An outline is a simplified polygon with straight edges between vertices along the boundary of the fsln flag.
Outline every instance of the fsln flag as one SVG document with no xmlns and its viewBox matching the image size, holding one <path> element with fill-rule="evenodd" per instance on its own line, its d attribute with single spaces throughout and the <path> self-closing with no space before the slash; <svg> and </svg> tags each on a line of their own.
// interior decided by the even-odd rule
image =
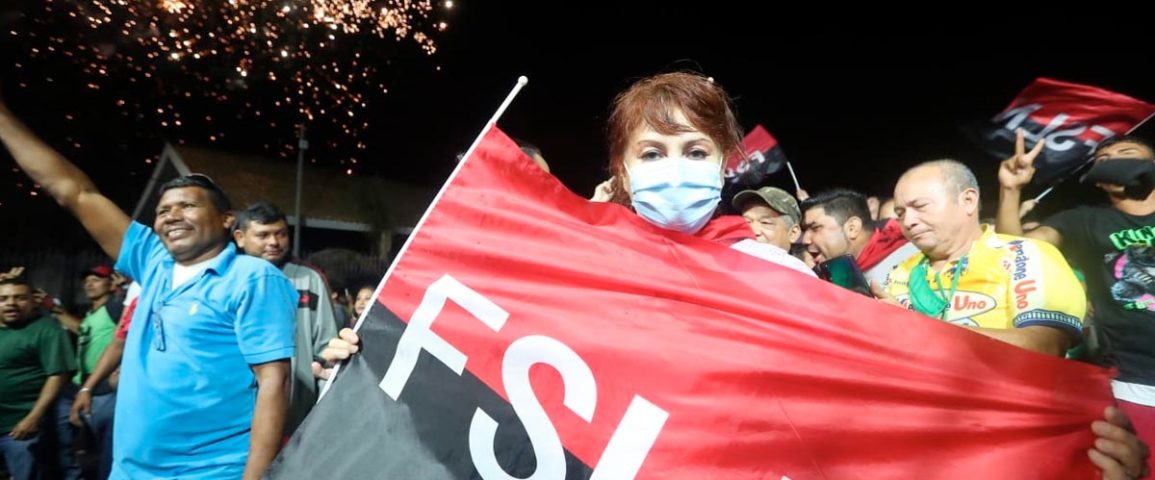
<svg viewBox="0 0 1155 480">
<path fill-rule="evenodd" d="M 359 478 L 408 479 L 906 479 L 1096 479 L 1086 453 L 1094 440 L 1090 424 L 1111 401 L 1108 370 L 1022 350 L 960 327 L 889 306 L 707 240 L 654 227 L 620 205 L 585 201 L 536 166 L 495 126 L 451 178 L 380 286 L 374 303 L 358 327 L 363 350 L 346 365 L 266 475 L 274 479 Z"/>
<path fill-rule="evenodd" d="M 1014 151 L 1016 130 L 1022 127 L 1028 149 L 1041 141 L 1046 142 L 1043 150 L 1035 162 L 1036 172 L 1033 182 L 1039 185 L 1051 184 L 1087 161 L 1096 146 L 1111 137 L 1128 133 L 1155 114 L 1155 105 L 1121 94 L 1097 87 L 1044 78 L 1038 78 L 1021 92 L 1007 108 L 989 120 L 964 129 L 968 135 L 993 156 L 1000 159 L 1010 158 Z"/>
<path fill-rule="evenodd" d="M 734 152 L 727 157 L 724 175 L 728 183 L 746 187 L 754 187 L 762 184 L 766 177 L 780 171 L 786 162 L 786 157 L 776 138 L 771 135 L 762 125 L 756 125 L 743 139 L 741 152 Z"/>
</svg>

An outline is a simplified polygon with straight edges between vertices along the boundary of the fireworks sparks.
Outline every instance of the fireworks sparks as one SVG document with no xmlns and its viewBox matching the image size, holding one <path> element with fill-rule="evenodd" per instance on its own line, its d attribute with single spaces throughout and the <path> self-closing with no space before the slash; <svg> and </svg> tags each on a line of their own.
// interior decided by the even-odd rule
<svg viewBox="0 0 1155 480">
<path fill-rule="evenodd" d="M 452 0 L 437 4 L 430 0 L 45 0 L 45 14 L 29 19 L 41 28 L 9 32 L 28 41 L 32 59 L 67 58 L 86 76 L 81 83 L 96 91 L 110 90 L 107 84 L 126 81 L 136 89 L 111 93 L 110 98 L 127 118 L 134 118 L 160 129 L 159 135 L 179 141 L 216 142 L 224 138 L 232 120 L 277 125 L 288 133 L 270 144 L 268 149 L 287 157 L 293 152 L 295 123 L 310 122 L 312 131 L 328 131 L 334 148 L 349 150 L 338 154 L 343 165 L 367 148 L 365 112 L 376 98 L 388 91 L 385 77 L 392 60 L 411 51 L 421 56 L 435 55 L 437 48 L 433 35 L 448 28 L 448 22 L 434 17 L 455 7 Z M 68 31 L 64 34 L 37 35 L 37 31 Z M 206 98 L 217 106 L 205 105 Z"/>
</svg>

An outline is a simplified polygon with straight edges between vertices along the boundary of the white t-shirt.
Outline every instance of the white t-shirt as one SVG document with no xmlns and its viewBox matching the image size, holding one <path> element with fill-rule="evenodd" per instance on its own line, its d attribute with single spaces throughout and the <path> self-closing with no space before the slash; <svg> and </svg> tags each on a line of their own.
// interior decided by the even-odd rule
<svg viewBox="0 0 1155 480">
<path fill-rule="evenodd" d="M 876 283 L 880 286 L 885 285 L 887 278 L 892 270 L 901 263 L 913 256 L 919 253 L 917 246 L 909 242 L 897 249 L 871 268 L 863 272 L 865 277 L 872 283 Z"/>
<path fill-rule="evenodd" d="M 125 295 L 124 304 L 128 305 L 140 295 L 142 291 L 141 285 L 138 282 L 134 281 L 130 283 Z"/>
<path fill-rule="evenodd" d="M 208 265 L 213 259 L 209 259 L 193 265 L 185 266 L 178 263 L 174 265 L 172 280 L 172 288 L 175 289 L 198 275 L 206 269 Z"/>
<path fill-rule="evenodd" d="M 1116 399 L 1150 407 L 1155 407 L 1155 386 L 1151 386 L 1139 384 L 1123 382 L 1116 380 L 1112 382 L 1113 392 Z"/>
<path fill-rule="evenodd" d="M 799 259 L 791 255 L 786 251 L 776 246 L 751 239 L 744 239 L 731 245 L 731 248 L 747 254 L 794 270 L 812 277 L 816 277 L 815 272 Z"/>
</svg>

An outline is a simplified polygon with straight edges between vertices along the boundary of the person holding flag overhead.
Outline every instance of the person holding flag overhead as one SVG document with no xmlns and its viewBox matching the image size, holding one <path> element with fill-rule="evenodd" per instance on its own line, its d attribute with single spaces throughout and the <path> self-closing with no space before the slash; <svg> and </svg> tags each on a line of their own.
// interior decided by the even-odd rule
<svg viewBox="0 0 1155 480">
<path fill-rule="evenodd" d="M 1113 137 L 1132 132 L 1155 114 L 1155 105 L 1115 92 L 1094 86 L 1079 84 L 1046 78 L 1038 78 L 1019 93 L 1006 109 L 990 119 L 964 128 L 964 133 L 995 158 L 1001 160 L 1013 154 L 1017 136 L 1022 135 L 1029 141 L 1044 144 L 1034 156 L 1036 171 L 1032 180 L 1038 185 L 1053 185 L 1062 181 L 1081 165 L 1099 145 Z"/>
<path fill-rule="evenodd" d="M 1001 189 L 997 222 L 999 232 L 1041 240 L 1056 246 L 1067 254 L 1077 268 L 1086 273 L 1088 294 L 1094 311 L 1094 334 L 1100 346 L 1099 362 L 1118 367 L 1120 376 L 1113 382 L 1113 390 L 1123 409 L 1131 416 L 1140 437 L 1149 444 L 1155 440 L 1155 287 L 1152 275 L 1155 239 L 1155 149 L 1141 138 L 1130 136 L 1115 137 L 1099 145 L 1092 155 L 1093 166 L 1083 177 L 1083 182 L 1092 183 L 1107 194 L 1108 205 L 1082 206 L 1053 215 L 1039 227 L 1025 234 L 1017 211 L 1023 190 L 1036 174 L 1035 162 L 1043 147 L 1042 141 L 1028 151 L 1021 130 L 1017 137 L 1015 153 L 1001 164 L 998 173 Z"/>
</svg>

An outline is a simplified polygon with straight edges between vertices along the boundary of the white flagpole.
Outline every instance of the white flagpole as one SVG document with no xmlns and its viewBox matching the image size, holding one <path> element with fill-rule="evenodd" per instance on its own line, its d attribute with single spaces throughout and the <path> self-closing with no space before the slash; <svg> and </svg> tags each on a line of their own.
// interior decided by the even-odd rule
<svg viewBox="0 0 1155 480">
<path fill-rule="evenodd" d="M 394 262 L 389 267 L 384 276 L 378 284 L 373 295 L 374 303 L 379 296 L 382 287 L 391 276 L 398 263 L 396 259 L 400 259 L 405 253 L 421 228 L 446 191 L 485 136 L 496 123 L 528 81 L 527 76 L 520 76 L 515 85 L 471 145 L 462 159 L 456 166 L 414 228 L 400 250 Z M 324 385 L 318 397 L 318 402 L 327 393 L 339 371 L 341 365 L 339 364 L 334 367 L 329 379 Z M 359 331 L 367 317 L 370 307 L 363 312 L 353 328 L 354 331 Z"/>
<path fill-rule="evenodd" d="M 1052 192 L 1057 185 L 1065 181 L 1073 175 L 1065 175 L 1033 199 L 1037 202 L 1040 201 Z M 1133 132 L 1152 118 L 1155 117 L 1155 113 L 1148 116 L 1126 132 L 1127 135 Z M 1072 174 L 1078 171 L 1088 163 L 1092 162 L 1093 158 L 1085 162 L 1076 169 L 1072 170 Z"/>
<path fill-rule="evenodd" d="M 1054 190 L 1055 186 L 1051 186 L 1042 192 L 1037 196 L 1034 199 L 1035 202 L 1038 202 L 1048 195 Z"/>
<path fill-rule="evenodd" d="M 787 159 L 786 165 L 794 183 L 797 191 L 801 190 L 798 180 L 790 162 Z"/>
<path fill-rule="evenodd" d="M 498 108 L 466 152 L 462 160 L 449 178 L 450 182 L 456 176 L 461 166 L 472 154 L 493 125 L 494 126 L 521 90 L 528 82 L 527 76 L 520 76 L 516 84 Z M 424 216 L 418 224 L 419 227 L 424 221 Z M 441 192 L 440 191 L 434 202 L 440 197 Z M 448 180 L 445 185 L 447 186 L 449 182 Z M 445 190 L 443 186 L 442 192 Z M 426 215 L 429 213 L 427 209 Z M 432 203 L 430 209 L 432 209 Z"/>
</svg>

